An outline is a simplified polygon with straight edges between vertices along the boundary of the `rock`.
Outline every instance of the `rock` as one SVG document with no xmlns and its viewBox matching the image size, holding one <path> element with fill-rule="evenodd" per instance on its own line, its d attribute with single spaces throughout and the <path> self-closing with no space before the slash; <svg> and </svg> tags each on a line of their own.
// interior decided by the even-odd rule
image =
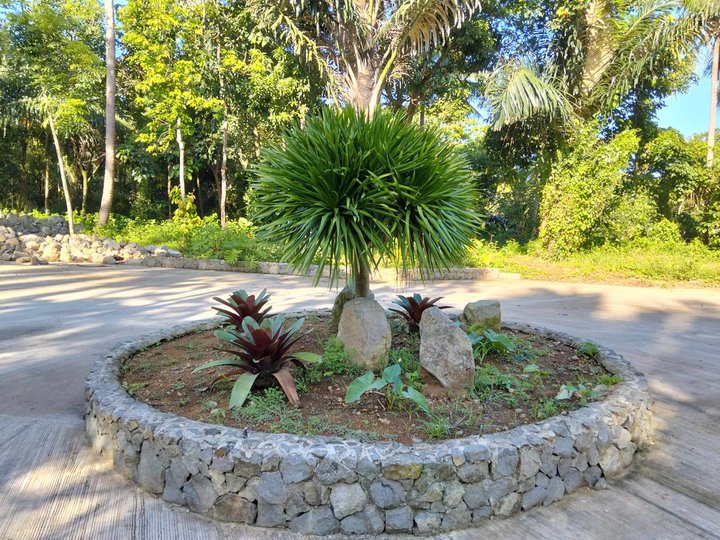
<svg viewBox="0 0 720 540">
<path fill-rule="evenodd" d="M 468 303 L 463 310 L 462 321 L 469 325 L 479 325 L 481 334 L 484 329 L 491 329 L 499 332 L 501 323 L 501 311 L 500 302 L 493 300 L 481 300 L 474 302 Z"/>
<path fill-rule="evenodd" d="M 254 523 L 257 515 L 257 509 L 256 505 L 235 494 L 226 494 L 219 498 L 214 505 L 214 516 L 223 520 L 250 524 Z"/>
<path fill-rule="evenodd" d="M 102 264 L 107 265 L 115 265 L 117 262 L 114 256 L 104 256 L 102 259 Z"/>
<path fill-rule="evenodd" d="M 572 468 L 567 472 L 563 480 L 565 487 L 567 493 L 572 493 L 578 489 L 582 485 L 583 477 L 581 472 L 576 469 Z"/>
<path fill-rule="evenodd" d="M 205 513 L 210 510 L 213 506 L 219 495 L 208 478 L 200 474 L 195 474 L 183 488 L 186 503 L 190 510 L 199 513 Z"/>
<path fill-rule="evenodd" d="M 437 307 L 431 307 L 423 312 L 420 324 L 421 341 L 420 346 L 420 360 L 422 367 L 435 377 L 443 387 L 453 391 L 461 392 L 472 386 L 475 370 L 471 343 L 464 331 L 457 326 Z"/>
<path fill-rule="evenodd" d="M 526 492 L 523 496 L 522 502 L 521 506 L 523 510 L 528 510 L 544 502 L 548 495 L 548 490 L 544 487 L 538 486 Z"/>
<path fill-rule="evenodd" d="M 400 507 L 387 510 L 385 514 L 385 529 L 387 533 L 400 532 L 408 532 L 412 531 L 413 523 L 413 510 L 408 506 L 402 506 Z"/>
<path fill-rule="evenodd" d="M 410 464 L 403 464 L 389 465 L 383 469 L 383 476 L 388 479 L 393 480 L 412 479 L 414 480 L 420 477 L 423 468 L 421 464 L 412 463 Z"/>
<path fill-rule="evenodd" d="M 382 478 L 377 480 L 370 485 L 370 496 L 374 503 L 380 508 L 386 509 L 399 506 L 405 502 L 405 491 L 402 485 L 398 482 Z"/>
<path fill-rule="evenodd" d="M 257 507 L 257 516 L 256 525 L 266 527 L 286 526 L 287 519 L 283 505 L 276 504 L 272 504 L 259 499 Z"/>
<path fill-rule="evenodd" d="M 315 468 L 315 463 L 308 463 L 307 459 L 302 455 L 293 453 L 283 458 L 282 462 L 280 464 L 280 469 L 283 479 L 286 483 L 296 483 L 305 481 L 311 477 Z"/>
<path fill-rule="evenodd" d="M 355 483 L 353 484 L 339 484 L 332 488 L 330 499 L 330 503 L 333 509 L 335 517 L 340 520 L 363 509 L 367 503 L 368 499 L 365 492 L 360 484 Z"/>
<path fill-rule="evenodd" d="M 543 500 L 543 505 L 546 506 L 562 499 L 564 495 L 565 491 L 565 486 L 562 480 L 558 477 L 554 477 L 550 479 L 550 481 L 547 490 L 548 494 L 544 501 Z"/>
<path fill-rule="evenodd" d="M 443 518 L 441 528 L 447 530 L 451 530 L 466 527 L 472 523 L 472 513 L 464 507 L 460 507 L 446 513 Z"/>
<path fill-rule="evenodd" d="M 517 448 L 510 446 L 498 446 L 493 453 L 491 465 L 492 477 L 496 479 L 514 474 L 518 465 L 519 459 Z"/>
<path fill-rule="evenodd" d="M 163 493 L 164 487 L 164 470 L 156 454 L 156 445 L 149 441 L 145 441 L 142 446 L 137 473 L 139 485 L 152 493 L 158 494 Z"/>
<path fill-rule="evenodd" d="M 442 520 L 442 514 L 436 513 L 421 511 L 415 517 L 415 522 L 418 532 L 422 534 L 436 531 L 440 527 Z"/>
<path fill-rule="evenodd" d="M 371 534 L 376 535 L 382 532 L 385 528 L 385 521 L 379 510 L 375 507 L 370 505 L 361 511 L 342 520 L 340 526 L 343 533 L 350 534 Z"/>
<path fill-rule="evenodd" d="M 263 473 L 256 488 L 257 495 L 266 502 L 280 505 L 286 503 L 288 496 L 287 487 L 283 480 L 280 472 L 272 472 L 270 473 Z"/>
<path fill-rule="evenodd" d="M 290 527 L 292 531 L 303 534 L 328 535 L 337 532 L 340 527 L 340 523 L 335 517 L 329 506 L 321 506 L 297 517 L 290 522 Z"/>
<path fill-rule="evenodd" d="M 386 366 L 392 337 L 391 330 L 384 311 L 381 305 L 375 301 L 367 298 L 358 298 L 348 301 L 345 305 L 340 319 L 337 337 L 343 344 L 352 363 L 373 370 L 380 370 Z"/>
<path fill-rule="evenodd" d="M 531 448 L 523 448 L 520 452 L 520 479 L 523 479 L 533 477 L 537 474 L 540 469 L 541 461 L 539 453 L 535 450 Z"/>
<path fill-rule="evenodd" d="M 495 515 L 502 517 L 509 516 L 518 511 L 521 501 L 521 496 L 517 493 L 512 492 L 504 497 L 493 507 Z"/>
<path fill-rule="evenodd" d="M 37 255 L 32 255 L 31 260 L 31 265 L 47 265 L 49 262 L 45 260 L 36 256 Z"/>
</svg>

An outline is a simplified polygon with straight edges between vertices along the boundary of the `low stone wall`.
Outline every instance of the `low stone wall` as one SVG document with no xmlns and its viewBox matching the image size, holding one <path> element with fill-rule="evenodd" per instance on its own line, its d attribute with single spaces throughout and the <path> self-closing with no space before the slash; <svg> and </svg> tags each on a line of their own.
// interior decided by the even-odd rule
<svg viewBox="0 0 720 540">
<path fill-rule="evenodd" d="M 431 533 L 473 526 L 492 516 L 505 517 L 536 506 L 553 504 L 583 486 L 606 487 L 606 479 L 621 475 L 630 466 L 637 449 L 652 441 L 651 400 L 644 377 L 619 355 L 601 346 L 601 361 L 609 371 L 624 378 L 603 401 L 539 423 L 519 427 L 504 433 L 408 446 L 395 443 L 367 443 L 330 437 L 304 437 L 254 432 L 198 422 L 159 411 L 130 397 L 117 380 L 122 360 L 155 343 L 217 326 L 215 321 L 178 327 L 121 345 L 112 354 L 97 361 L 86 382 L 86 429 L 94 448 L 112 461 L 116 470 L 149 491 L 172 503 L 214 518 L 269 527 L 286 527 L 297 532 L 322 535 L 338 532 L 349 534 L 408 533 Z M 532 331 L 578 345 L 582 342 L 566 335 L 521 325 L 507 325 L 525 331 Z"/>
</svg>

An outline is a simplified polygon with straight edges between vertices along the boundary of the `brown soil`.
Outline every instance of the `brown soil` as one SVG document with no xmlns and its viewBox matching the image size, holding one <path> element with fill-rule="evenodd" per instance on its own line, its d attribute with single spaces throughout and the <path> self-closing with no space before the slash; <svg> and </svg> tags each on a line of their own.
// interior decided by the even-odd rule
<svg viewBox="0 0 720 540">
<path fill-rule="evenodd" d="M 262 398 L 265 390 L 253 391 L 254 403 L 250 400 L 238 411 L 226 411 L 232 381 L 225 379 L 212 388 L 206 387 L 224 368 L 216 368 L 193 374 L 193 369 L 206 362 L 230 356 L 219 351 L 220 343 L 211 331 L 193 334 L 160 344 L 140 353 L 126 362 L 122 372 L 122 383 L 132 396 L 159 409 L 197 420 L 260 431 L 331 435 L 366 440 L 392 440 L 405 443 L 501 431 L 580 407 L 587 400 L 597 399 L 606 389 L 602 386 L 596 387 L 607 373 L 595 359 L 587 357 L 568 345 L 540 336 L 503 330 L 517 344 L 515 353 L 490 353 L 482 360 L 476 381 L 485 382 L 476 386 L 474 396 L 450 397 L 430 374 L 420 373 L 422 384 L 417 387 L 426 397 L 434 418 L 418 410 L 412 403 L 400 400 L 390 410 L 382 392 L 365 394 L 357 403 L 344 404 L 346 388 L 360 372 L 323 377 L 317 382 L 306 383 L 299 409 L 294 409 L 274 390 L 272 402 Z M 331 335 L 327 318 L 309 317 L 302 330 L 305 334 L 293 348 L 299 351 L 323 353 L 323 345 Z M 404 371 L 411 371 L 417 360 L 418 339 L 396 322 L 393 329 L 393 349 L 405 348 L 406 357 L 414 358 L 413 363 L 404 365 Z M 562 384 L 580 384 L 599 391 L 582 399 L 578 396 L 566 401 L 553 400 Z M 523 369 L 534 361 L 539 371 L 526 374 Z M 297 386 L 303 391 L 303 380 Z"/>
</svg>

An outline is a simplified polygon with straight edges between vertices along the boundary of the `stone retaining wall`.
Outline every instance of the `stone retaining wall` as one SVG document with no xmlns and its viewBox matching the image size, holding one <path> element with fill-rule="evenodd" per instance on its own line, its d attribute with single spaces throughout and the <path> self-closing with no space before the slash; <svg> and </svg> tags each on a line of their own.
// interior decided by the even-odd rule
<svg viewBox="0 0 720 540">
<path fill-rule="evenodd" d="M 644 377 L 619 355 L 601 346 L 601 361 L 609 371 L 624 377 L 605 399 L 564 415 L 497 434 L 407 446 L 396 443 L 366 443 L 323 436 L 309 437 L 262 433 L 202 423 L 159 411 L 130 397 L 117 380 L 122 360 L 157 342 L 217 326 L 217 319 L 150 335 L 118 347 L 112 354 L 97 361 L 86 382 L 86 429 L 94 448 L 112 461 L 116 470 L 149 491 L 172 503 L 214 518 L 269 527 L 286 527 L 298 532 L 323 535 L 336 532 L 348 534 L 429 533 L 467 527 L 494 516 L 502 517 L 560 500 L 583 486 L 606 487 L 606 478 L 619 476 L 631 465 L 635 451 L 652 441 L 652 402 Z M 520 325 L 507 325 L 512 328 L 536 332 L 577 345 L 582 342 L 566 335 Z"/>
</svg>

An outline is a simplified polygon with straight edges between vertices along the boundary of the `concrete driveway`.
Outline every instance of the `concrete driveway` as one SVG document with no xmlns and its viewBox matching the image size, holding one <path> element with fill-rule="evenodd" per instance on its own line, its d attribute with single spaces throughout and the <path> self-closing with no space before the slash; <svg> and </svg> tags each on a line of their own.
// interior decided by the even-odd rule
<svg viewBox="0 0 720 540">
<path fill-rule="evenodd" d="M 297 277 L 124 267 L 24 266 L 0 262 L 0 539 L 117 539 L 296 538 L 292 533 L 213 522 L 169 505 L 135 487 L 114 473 L 88 447 L 83 432 L 83 382 L 94 360 L 110 351 L 116 343 L 169 325 L 211 316 L 212 297 L 239 288 L 272 290 L 274 308 L 329 307 L 335 295 L 324 287 L 312 288 L 308 279 Z M 428 294 L 445 296 L 445 302 L 460 308 L 468 301 L 481 298 L 500 298 L 506 320 L 534 323 L 598 341 L 622 353 L 647 375 L 656 400 L 657 445 L 641 457 L 637 471 L 603 491 L 582 490 L 558 504 L 525 513 L 510 519 L 489 521 L 478 529 L 451 533 L 443 538 L 720 538 L 720 289 L 665 289 L 520 281 L 437 282 L 428 286 Z M 373 288 L 379 300 L 387 305 L 396 292 L 392 284 L 376 284 Z"/>
</svg>

